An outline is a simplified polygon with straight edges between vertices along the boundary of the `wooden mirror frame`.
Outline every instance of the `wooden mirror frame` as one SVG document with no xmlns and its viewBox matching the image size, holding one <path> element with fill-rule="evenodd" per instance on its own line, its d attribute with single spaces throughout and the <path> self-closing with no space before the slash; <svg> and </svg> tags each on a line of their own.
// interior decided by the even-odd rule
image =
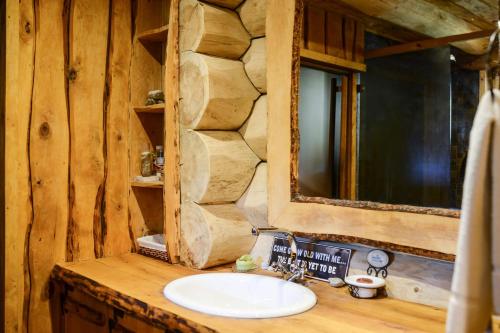
<svg viewBox="0 0 500 333">
<path fill-rule="evenodd" d="M 267 71 L 268 93 L 268 219 L 270 225 L 286 228 L 295 232 L 300 236 L 326 240 L 361 244 L 445 260 L 454 260 L 458 231 L 460 211 L 454 210 L 353 201 L 306 197 L 298 194 L 297 175 L 297 157 L 299 145 L 298 123 L 297 119 L 299 71 L 300 67 L 300 41 L 303 0 L 269 0 L 267 11 Z"/>
</svg>

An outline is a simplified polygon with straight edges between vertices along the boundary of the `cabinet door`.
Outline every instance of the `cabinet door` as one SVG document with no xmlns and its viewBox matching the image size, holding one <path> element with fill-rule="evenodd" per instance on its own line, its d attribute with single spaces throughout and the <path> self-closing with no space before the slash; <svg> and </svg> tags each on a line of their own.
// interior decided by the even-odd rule
<svg viewBox="0 0 500 333">
<path fill-rule="evenodd" d="M 64 315 L 63 326 L 64 333 L 109 333 L 108 319 L 107 314 L 107 308 L 105 304 L 83 294 L 77 292 L 73 292 L 65 298 L 63 306 Z"/>
<path fill-rule="evenodd" d="M 166 333 L 165 329 L 158 328 L 147 322 L 129 315 L 125 314 L 120 311 L 115 309 L 113 319 L 110 324 L 110 332 L 115 333 Z"/>
</svg>

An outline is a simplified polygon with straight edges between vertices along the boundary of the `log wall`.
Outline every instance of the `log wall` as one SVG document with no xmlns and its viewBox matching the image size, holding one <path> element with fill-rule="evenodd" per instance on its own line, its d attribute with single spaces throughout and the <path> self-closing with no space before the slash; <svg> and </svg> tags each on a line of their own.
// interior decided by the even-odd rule
<svg viewBox="0 0 500 333">
<path fill-rule="evenodd" d="M 113 0 L 8 0 L 6 4 L 7 14 L 7 61 L 5 105 L 6 173 L 5 196 L 5 249 L 7 253 L 5 267 L 5 317 L 4 328 L 6 332 L 51 332 L 48 279 L 55 262 L 84 260 L 130 252 L 133 247 L 133 223 L 129 216 L 129 133 L 130 67 L 133 54 L 133 37 L 136 30 L 137 14 L 151 1 Z M 145 227 L 136 226 L 140 231 Z"/>
<path fill-rule="evenodd" d="M 249 252 L 255 240 L 250 234 L 252 225 L 267 226 L 267 177 L 266 150 L 267 142 L 266 55 L 265 38 L 266 0 L 221 1 L 180 0 L 180 85 L 181 167 L 180 172 L 182 195 L 180 234 L 180 258 L 183 263 L 200 269 L 233 261 L 241 255 Z M 228 7 L 224 9 L 213 4 Z"/>
</svg>

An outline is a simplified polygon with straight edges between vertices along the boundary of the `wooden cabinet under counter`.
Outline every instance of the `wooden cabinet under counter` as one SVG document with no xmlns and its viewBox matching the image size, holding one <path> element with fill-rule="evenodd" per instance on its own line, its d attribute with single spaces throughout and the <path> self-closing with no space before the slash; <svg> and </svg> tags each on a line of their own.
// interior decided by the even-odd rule
<svg viewBox="0 0 500 333">
<path fill-rule="evenodd" d="M 162 332 L 166 331 L 187 332 L 294 332 L 443 332 L 445 328 L 446 312 L 441 309 L 405 302 L 389 298 L 366 300 L 352 298 L 345 288 L 335 289 L 320 281 L 312 280 L 309 287 L 318 295 L 318 303 L 314 308 L 302 314 L 286 317 L 270 319 L 235 319 L 212 316 L 192 311 L 176 305 L 166 299 L 162 292 L 165 285 L 172 280 L 200 272 L 178 265 L 171 265 L 135 254 L 129 254 L 118 257 L 112 257 L 76 263 L 66 263 L 57 265 L 52 272 L 52 301 L 54 320 L 59 323 L 57 332 L 80 332 L 81 330 L 68 330 L 67 326 L 77 322 L 89 329 L 84 332 Z M 58 313 L 57 309 L 64 309 Z"/>
</svg>

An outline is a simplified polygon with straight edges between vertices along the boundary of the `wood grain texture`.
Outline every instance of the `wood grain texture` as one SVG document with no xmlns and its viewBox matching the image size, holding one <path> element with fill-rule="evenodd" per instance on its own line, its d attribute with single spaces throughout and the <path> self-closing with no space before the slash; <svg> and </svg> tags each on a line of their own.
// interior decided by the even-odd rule
<svg viewBox="0 0 500 333">
<path fill-rule="evenodd" d="M 35 15 L 33 2 L 24 0 L 17 2 L 11 1 L 7 2 L 5 27 L 6 31 L 6 57 L 9 65 L 5 67 L 5 157 L 5 174 L 10 176 L 5 178 L 5 254 L 5 287 L 4 320 L 3 327 L 7 333 L 25 330 L 24 316 L 29 298 L 30 288 L 28 271 L 29 267 L 27 251 L 25 244 L 32 220 L 32 213 L 31 190 L 29 160 L 29 134 L 33 85 L 35 45 Z"/>
<path fill-rule="evenodd" d="M 181 208 L 182 212 L 181 223 L 181 262 L 191 267 L 202 269 L 228 263 L 232 263 L 241 256 L 250 252 L 255 242 L 255 238 L 251 233 L 251 225 L 246 219 L 242 212 L 234 204 L 200 205 L 187 201 L 183 201 Z"/>
<path fill-rule="evenodd" d="M 254 102 L 260 95 L 251 82 L 245 72 L 244 66 L 241 61 L 220 58 L 187 51 L 181 54 L 180 63 L 180 122 L 186 128 L 201 130 L 213 129 L 218 130 L 236 130 L 241 126 L 250 113 Z"/>
<path fill-rule="evenodd" d="M 338 57 L 343 57 L 344 53 L 343 40 L 343 16 L 337 12 L 327 11 L 326 14 L 326 53 Z"/>
<path fill-rule="evenodd" d="M 28 331 L 51 332 L 48 292 L 48 281 L 52 268 L 56 261 L 64 261 L 66 256 L 66 236 L 68 216 L 69 152 L 69 121 L 66 100 L 65 57 L 64 43 L 65 37 L 64 0 L 42 0 L 35 3 L 35 22 L 52 22 L 49 24 L 36 23 L 36 48 L 34 72 L 29 154 L 32 184 L 33 218 L 28 238 L 24 244 L 28 252 L 30 288 L 28 320 L 27 325 Z"/>
<path fill-rule="evenodd" d="M 312 332 L 319 333 L 336 331 L 343 332 L 443 332 L 445 323 L 445 311 L 431 307 L 409 303 L 389 298 L 370 300 L 360 300 L 352 298 L 345 289 L 333 289 L 323 282 L 311 280 L 309 286 L 318 297 L 318 304 L 312 309 L 302 314 L 281 318 L 256 320 L 224 318 L 215 316 L 210 316 L 178 306 L 164 298 L 161 292 L 165 284 L 175 279 L 200 272 L 176 265 L 169 265 L 133 254 L 129 254 L 118 258 L 105 258 L 94 261 L 60 265 L 54 270 L 53 277 L 106 303 L 150 321 L 156 321 L 180 331 L 225 332 L 282 332 L 285 326 L 289 332 Z M 144 273 L 148 273 L 148 282 L 144 283 Z M 229 270 L 225 266 L 214 270 Z"/>
<path fill-rule="evenodd" d="M 241 209 L 246 218 L 252 226 L 263 227 L 268 227 L 267 210 L 267 204 L 268 200 L 267 195 L 267 163 L 260 163 L 257 167 L 253 178 L 250 184 L 240 199 L 236 202 L 236 206 Z"/>
<path fill-rule="evenodd" d="M 107 88 L 105 84 L 107 59 L 108 37 L 109 1 L 80 0 L 72 3 L 71 8 L 69 50 L 69 113 L 71 133 L 70 180 L 70 222 L 72 232 L 68 236 L 68 260 L 84 260 L 103 256 L 102 241 L 102 233 L 106 226 L 100 211 L 104 198 L 104 142 L 105 138 L 103 109 L 107 107 Z"/>
<path fill-rule="evenodd" d="M 325 10 L 321 8 L 312 6 L 307 6 L 305 10 L 305 44 L 306 49 L 321 53 L 326 53 L 325 45 L 326 45 L 325 27 L 325 23 L 326 15 Z"/>
<path fill-rule="evenodd" d="M 319 66 L 325 68 L 331 67 L 341 69 L 354 71 L 358 72 L 362 72 L 366 71 L 366 66 L 364 63 L 360 63 L 342 58 L 306 49 L 301 49 L 300 56 L 304 63 L 313 66 Z"/>
<path fill-rule="evenodd" d="M 130 252 L 132 245 L 128 228 L 128 193 L 129 189 L 128 180 L 128 147 L 129 143 L 128 136 L 129 84 L 129 75 L 132 47 L 131 3 L 127 1 L 122 1 L 111 0 L 110 31 L 107 77 L 106 84 L 109 90 L 109 100 L 106 112 L 106 171 L 105 175 L 104 214 L 105 227 L 103 231 L 103 256 L 111 256 Z"/>
<path fill-rule="evenodd" d="M 451 12 L 430 2 L 415 0 L 354 0 L 341 0 L 341 2 L 358 10 L 370 16 L 382 19 L 432 37 L 440 37 L 482 30 L 481 28 L 456 16 Z M 487 39 L 479 39 L 453 43 L 453 45 L 468 53 L 475 54 L 483 54 L 487 45 Z"/>
<path fill-rule="evenodd" d="M 190 51 L 231 59 L 239 59 L 242 54 L 246 51 L 250 44 L 250 36 L 243 26 L 237 14 L 233 11 L 203 3 L 196 0 L 182 0 L 180 10 L 180 48 L 181 52 Z"/>
<path fill-rule="evenodd" d="M 165 135 L 165 158 L 166 162 L 164 172 L 165 176 L 164 193 L 165 218 L 164 223 L 164 228 L 165 238 L 171 262 L 176 264 L 179 254 L 180 228 L 180 203 L 181 199 L 180 188 L 180 157 L 179 112 L 179 0 L 171 0 L 170 16 L 169 21 L 170 26 L 166 54 L 167 52 L 165 80 L 166 93 Z"/>
<path fill-rule="evenodd" d="M 269 182 L 268 186 L 269 196 L 269 224 L 282 227 L 298 232 L 336 235 L 363 238 L 379 242 L 391 243 L 410 248 L 417 248 L 451 255 L 455 254 L 459 220 L 454 218 L 394 211 L 378 211 L 313 203 L 294 202 L 292 199 L 293 177 L 291 182 L 290 175 L 297 175 L 296 165 L 293 161 L 293 157 L 299 147 L 291 144 L 297 140 L 296 116 L 294 113 L 297 107 L 296 93 L 298 76 L 298 51 L 300 47 L 300 30 L 294 22 L 294 17 L 300 17 L 300 9 L 295 15 L 295 4 L 285 3 L 285 1 L 275 1 L 268 8 L 270 18 L 267 23 L 268 77 L 268 108 L 274 112 L 269 113 L 268 150 Z M 433 237 L 427 237 L 431 233 Z"/>
<path fill-rule="evenodd" d="M 261 161 L 248 146 L 238 132 L 228 131 L 201 131 L 185 130 L 181 135 L 181 177 L 182 201 L 189 200 L 200 204 L 207 203 L 222 203 L 233 202 L 239 199 L 249 184 L 254 174 L 256 165 Z"/>
<path fill-rule="evenodd" d="M 266 74 L 266 59 L 265 38 L 260 38 L 256 39 L 253 39 L 250 47 L 242 58 L 242 60 L 244 63 L 245 70 L 250 80 L 260 93 L 266 93 L 267 89 Z"/>
<path fill-rule="evenodd" d="M 265 23 L 266 21 L 266 12 L 267 4 L 268 0 L 245 0 L 242 4 L 237 10 L 244 25 L 248 32 L 251 34 L 252 38 L 260 37 L 265 35 L 266 27 Z"/>
<path fill-rule="evenodd" d="M 429 37 L 423 33 L 415 31 L 382 19 L 368 15 L 358 9 L 351 7 L 348 3 L 344 3 L 336 1 L 312 0 L 307 0 L 306 3 L 323 8 L 328 11 L 338 13 L 356 20 L 356 21 L 361 23 L 365 26 L 367 30 L 375 34 L 383 36 L 387 38 L 402 42 L 409 41 L 415 41 Z"/>
<path fill-rule="evenodd" d="M 245 141 L 255 154 L 262 160 L 267 160 L 267 120 L 268 116 L 267 101 L 267 95 L 264 94 L 259 97 L 254 104 L 254 106 L 251 114 L 245 123 L 239 130 L 239 132 Z"/>
</svg>

